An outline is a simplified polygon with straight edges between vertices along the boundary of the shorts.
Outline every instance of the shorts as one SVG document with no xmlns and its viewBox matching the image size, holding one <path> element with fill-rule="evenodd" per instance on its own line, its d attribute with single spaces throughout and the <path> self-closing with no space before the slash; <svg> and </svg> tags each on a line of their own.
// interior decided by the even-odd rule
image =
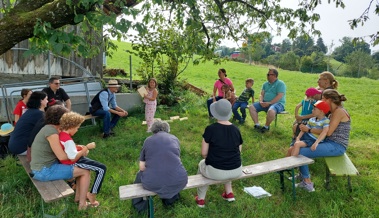
<svg viewBox="0 0 379 218">
<path fill-rule="evenodd" d="M 33 175 L 34 174 L 33 178 L 40 181 L 44 181 L 63 180 L 67 180 L 73 178 L 74 165 L 68 165 L 60 164 L 58 161 L 53 163 L 50 167 L 44 167 L 40 170 L 39 171 L 35 170 L 32 170 Z"/>
<path fill-rule="evenodd" d="M 253 103 L 253 105 L 255 108 L 257 112 L 263 111 L 267 112 L 269 110 L 273 110 L 277 113 L 279 113 L 283 111 L 284 111 L 284 106 L 280 103 L 275 103 L 266 108 L 261 106 L 262 105 L 258 102 L 254 102 L 256 103 Z"/>
</svg>

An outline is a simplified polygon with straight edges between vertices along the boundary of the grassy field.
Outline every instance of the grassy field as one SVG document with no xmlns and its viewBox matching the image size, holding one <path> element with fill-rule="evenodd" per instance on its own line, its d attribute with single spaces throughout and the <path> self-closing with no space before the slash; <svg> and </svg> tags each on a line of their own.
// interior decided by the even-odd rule
<svg viewBox="0 0 379 218">
<path fill-rule="evenodd" d="M 207 194 L 206 207 L 202 209 L 197 207 L 194 199 L 196 189 L 186 190 L 181 193 L 182 198 L 175 206 L 167 208 L 155 197 L 155 213 L 156 217 L 266 217 L 378 217 L 379 211 L 377 200 L 379 193 L 379 135 L 378 115 L 379 107 L 379 82 L 363 78 L 357 79 L 337 77 L 339 84 L 338 90 L 348 98 L 344 105 L 352 117 L 352 128 L 349 147 L 347 153 L 360 172 L 360 176 L 352 178 L 353 193 L 347 191 L 345 178 L 333 178 L 330 192 L 324 188 L 325 162 L 319 158 L 310 168 L 316 191 L 311 193 L 298 189 L 296 202 L 292 201 L 290 182 L 285 183 L 287 188 L 284 193 L 280 190 L 278 174 L 274 173 L 234 182 L 233 185 L 236 201 L 232 203 L 225 202 L 221 197 L 223 187 L 219 185 L 211 186 Z M 97 148 L 90 153 L 90 157 L 107 165 L 108 169 L 102 191 L 97 197 L 101 204 L 98 208 L 92 208 L 84 212 L 78 212 L 72 197 L 67 200 L 68 206 L 67 217 L 142 217 L 132 209 L 130 200 L 124 201 L 119 200 L 118 186 L 132 183 L 138 168 L 138 159 L 140 150 L 146 137 L 150 135 L 141 124 L 144 119 L 143 109 L 134 111 L 127 119 L 122 119 L 116 129 L 116 137 L 105 140 L 101 139 L 100 126 L 92 126 L 80 129 L 74 137 L 75 141 L 82 144 L 92 141 L 97 142 Z M 293 114 L 295 106 L 304 96 L 304 92 L 308 87 L 317 86 L 318 75 L 279 70 L 279 78 L 287 84 L 287 100 L 286 109 L 291 114 L 278 116 L 278 127 L 272 126 L 270 132 L 263 134 L 254 131 L 252 121 L 249 117 L 244 125 L 239 125 L 244 141 L 242 154 L 243 164 L 247 165 L 283 157 L 291 139 L 291 124 L 295 118 Z M 177 136 L 181 143 L 181 155 L 182 161 L 190 176 L 197 172 L 197 164 L 201 160 L 200 149 L 204 128 L 209 124 L 205 102 L 207 97 L 199 97 L 191 93 L 184 93 L 182 101 L 173 108 L 159 106 L 155 117 L 165 119 L 177 115 L 189 117 L 187 121 L 176 121 L 171 124 L 171 133 Z M 17 166 L 15 158 L 9 157 L 0 161 L 0 217 L 41 217 L 41 208 L 39 195 L 21 166 Z M 217 68 L 225 68 L 236 89 L 237 95 L 243 90 L 245 79 L 250 77 L 255 80 L 254 89 L 257 93 L 256 98 L 266 77 L 268 66 L 252 66 L 242 63 L 226 62 L 217 66 L 207 63 L 196 66 L 190 66 L 180 79 L 186 80 L 210 93 L 214 82 L 217 78 Z M 256 199 L 243 192 L 243 187 L 254 186 L 262 187 L 273 195 L 263 199 Z M 122 61 L 130 60 L 121 48 L 114 60 L 107 60 L 109 68 L 129 68 L 122 65 Z M 49 212 L 59 210 L 63 201 L 48 205 Z M 264 114 L 260 114 L 260 121 L 264 122 Z"/>
</svg>

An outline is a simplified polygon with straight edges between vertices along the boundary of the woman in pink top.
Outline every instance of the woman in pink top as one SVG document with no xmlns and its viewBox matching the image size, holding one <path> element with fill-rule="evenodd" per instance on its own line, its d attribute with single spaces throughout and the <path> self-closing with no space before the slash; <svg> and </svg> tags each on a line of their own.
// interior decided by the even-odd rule
<svg viewBox="0 0 379 218">
<path fill-rule="evenodd" d="M 16 125 L 16 124 L 20 118 L 23 113 L 27 110 L 27 106 L 26 105 L 32 93 L 33 92 L 29 89 L 22 89 L 21 91 L 21 95 L 22 99 L 18 102 L 13 112 L 14 116 L 14 125 Z"/>
<path fill-rule="evenodd" d="M 218 74 L 219 78 L 218 81 L 217 79 L 214 85 L 213 93 L 212 97 L 207 100 L 207 103 L 209 118 L 213 118 L 213 117 L 210 111 L 210 106 L 212 103 L 221 99 L 223 99 L 224 95 L 223 91 L 222 90 L 222 86 L 225 84 L 229 85 L 231 91 L 234 92 L 234 87 L 232 81 L 228 78 L 227 77 L 226 70 L 222 68 L 218 70 Z M 216 94 L 216 90 L 218 94 L 217 96 Z"/>
</svg>

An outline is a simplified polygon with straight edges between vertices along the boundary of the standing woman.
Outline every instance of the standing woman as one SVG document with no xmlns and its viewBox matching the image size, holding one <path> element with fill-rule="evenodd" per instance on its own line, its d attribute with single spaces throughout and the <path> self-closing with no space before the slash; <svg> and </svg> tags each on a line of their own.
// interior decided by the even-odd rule
<svg viewBox="0 0 379 218">
<path fill-rule="evenodd" d="M 222 90 L 222 86 L 226 84 L 227 85 L 228 85 L 232 93 L 233 91 L 234 93 L 234 87 L 232 81 L 228 78 L 227 77 L 226 70 L 222 68 L 220 70 L 219 68 L 218 75 L 219 79 L 214 83 L 213 93 L 212 97 L 207 100 L 207 106 L 208 110 L 209 118 L 213 118 L 213 116 L 210 110 L 210 106 L 212 103 L 221 99 L 223 99 L 224 95 L 224 93 Z M 216 96 L 216 90 L 218 94 Z"/>
<path fill-rule="evenodd" d="M 67 180 L 74 178 L 76 178 L 77 189 L 76 190 L 75 201 L 79 202 L 78 210 L 85 210 L 87 207 L 87 194 L 90 183 L 90 171 L 73 165 L 60 164 L 59 160 L 67 160 L 68 158 L 60 144 L 59 137 L 59 121 L 64 113 L 68 112 L 68 109 L 63 106 L 56 105 L 49 107 L 46 112 L 45 121 L 46 125 L 39 131 L 34 140 L 32 145 L 31 152 L 32 159 L 30 164 L 33 176 L 33 178 L 40 181 Z M 85 145 L 83 149 L 88 149 Z"/>
<path fill-rule="evenodd" d="M 154 121 L 154 118 L 156 110 L 157 103 L 156 99 L 158 94 L 157 85 L 157 81 L 155 78 L 151 78 L 150 80 L 149 78 L 147 89 L 146 89 L 148 93 L 146 94 L 145 95 L 143 101 L 146 105 L 145 106 L 145 118 L 147 125 L 147 132 L 151 132 L 151 130 L 150 129 Z"/>
<path fill-rule="evenodd" d="M 203 134 L 203 137 L 201 150 L 201 154 L 204 159 L 199 162 L 198 167 L 198 173 L 200 173 L 207 178 L 217 180 L 229 180 L 239 177 L 242 173 L 241 151 L 243 142 L 241 134 L 238 128 L 229 121 L 232 114 L 231 104 L 227 99 L 222 99 L 211 104 L 210 109 L 212 113 L 217 120 L 217 122 L 207 126 Z M 201 208 L 205 206 L 205 199 L 207 190 L 209 186 L 202 186 L 197 189 L 196 203 Z M 230 202 L 235 200 L 232 190 L 232 185 L 231 181 L 227 181 L 224 185 L 225 190 L 221 197 Z"/>
<path fill-rule="evenodd" d="M 32 93 L 33 92 L 29 89 L 22 89 L 21 91 L 21 95 L 22 99 L 18 102 L 13 112 L 14 116 L 14 126 L 17 123 L 21 116 L 21 115 L 25 113 L 27 109 L 27 107 L 26 105 Z"/>
<path fill-rule="evenodd" d="M 329 131 L 327 133 L 327 138 L 322 142 L 318 146 L 316 150 L 312 151 L 310 147 L 301 148 L 299 154 L 311 158 L 334 156 L 340 156 L 344 154 L 348 146 L 351 126 L 351 120 L 350 116 L 346 110 L 342 107 L 342 102 L 347 100 L 345 96 L 340 94 L 334 89 L 328 89 L 323 92 L 322 100 L 329 104 L 331 113 L 329 117 L 330 119 Z M 298 167 L 300 170 L 300 177 L 304 179 L 302 182 L 297 184 L 297 186 L 305 189 L 310 192 L 314 190 L 314 185 L 310 178 L 310 175 L 308 165 Z M 320 134 L 322 130 L 320 129 L 311 129 L 306 126 L 302 124 L 300 127 L 301 131 L 306 132 L 310 132 L 314 134 Z"/>
<path fill-rule="evenodd" d="M 17 123 L 14 130 L 10 136 L 10 140 L 8 146 L 11 153 L 17 155 L 26 155 L 27 151 L 27 147 L 29 143 L 29 138 L 30 140 L 32 130 L 38 121 L 43 118 L 44 114 L 44 110 L 46 107 L 48 102 L 47 98 L 47 94 L 41 91 L 34 91 L 31 95 L 27 103 L 28 110 L 21 116 Z"/>
<path fill-rule="evenodd" d="M 338 87 L 338 81 L 334 79 L 336 78 L 334 76 L 331 72 L 325 71 L 319 75 L 318 84 L 318 89 L 322 90 L 331 89 L 337 89 Z"/>
</svg>

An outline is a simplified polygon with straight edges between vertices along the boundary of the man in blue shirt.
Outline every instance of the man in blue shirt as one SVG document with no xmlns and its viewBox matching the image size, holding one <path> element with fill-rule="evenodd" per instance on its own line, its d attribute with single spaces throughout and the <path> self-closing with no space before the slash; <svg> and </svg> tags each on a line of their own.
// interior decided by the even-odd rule
<svg viewBox="0 0 379 218">
<path fill-rule="evenodd" d="M 275 119 L 276 114 L 284 111 L 285 102 L 286 94 L 286 86 L 284 82 L 278 79 L 278 71 L 275 69 L 269 69 L 267 76 L 268 81 L 263 84 L 260 96 L 259 101 L 252 104 L 249 108 L 250 114 L 254 122 L 254 128 L 262 132 L 263 133 L 269 130 L 271 122 Z M 259 123 L 258 116 L 258 112 L 263 111 L 267 113 L 265 125 L 261 127 Z"/>
<path fill-rule="evenodd" d="M 102 90 L 95 96 L 91 102 L 90 113 L 95 116 L 103 117 L 103 139 L 115 134 L 111 130 L 115 127 L 120 117 L 124 117 L 128 115 L 128 112 L 117 106 L 115 94 L 120 86 L 117 80 L 109 80 L 106 88 Z M 112 113 L 113 115 L 112 120 L 111 117 Z"/>
</svg>

